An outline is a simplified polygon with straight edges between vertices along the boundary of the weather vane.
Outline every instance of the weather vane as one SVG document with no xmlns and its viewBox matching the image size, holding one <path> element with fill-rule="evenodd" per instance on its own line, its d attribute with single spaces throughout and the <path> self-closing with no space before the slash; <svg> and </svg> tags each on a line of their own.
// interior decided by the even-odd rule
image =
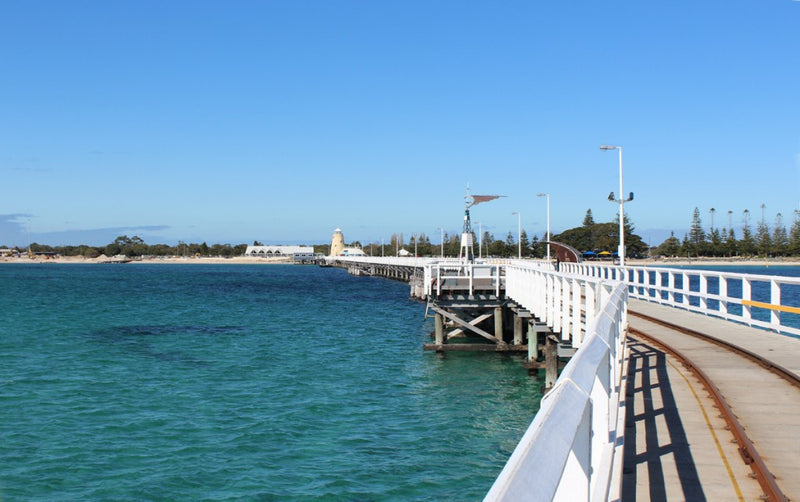
<svg viewBox="0 0 800 502">
<path fill-rule="evenodd" d="M 505 196 L 497 195 L 471 195 L 469 185 L 466 190 L 465 201 L 465 207 L 464 220 L 461 238 L 461 242 L 459 254 L 459 259 L 463 259 L 471 264 L 474 260 L 473 241 L 473 236 L 470 217 L 470 207 L 481 203 L 490 201 Z"/>
</svg>

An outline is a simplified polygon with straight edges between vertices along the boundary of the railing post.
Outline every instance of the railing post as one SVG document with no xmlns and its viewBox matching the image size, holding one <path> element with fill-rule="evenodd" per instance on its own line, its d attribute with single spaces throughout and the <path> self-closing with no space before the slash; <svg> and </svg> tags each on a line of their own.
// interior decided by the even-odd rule
<svg viewBox="0 0 800 502">
<path fill-rule="evenodd" d="M 700 309 L 703 314 L 708 314 L 708 301 L 707 297 L 708 289 L 708 279 L 705 273 L 701 271 L 698 275 L 699 277 L 699 293 Z"/>
<path fill-rule="evenodd" d="M 572 279 L 572 300 L 571 304 L 572 320 L 571 326 L 572 328 L 572 333 L 573 347 L 577 347 L 581 345 L 583 341 L 583 337 L 581 323 L 581 282 L 577 279 Z"/>
<path fill-rule="evenodd" d="M 752 301 L 752 284 L 750 280 L 746 278 L 742 278 L 742 300 Z M 743 303 L 742 306 L 742 316 L 745 323 L 749 324 L 752 319 L 752 307 Z"/>
<path fill-rule="evenodd" d="M 562 340 L 571 340 L 571 330 L 570 326 L 571 316 L 571 309 L 570 280 L 566 277 L 562 277 L 561 282 L 561 326 Z M 574 346 L 574 339 L 572 345 Z"/>
<path fill-rule="evenodd" d="M 728 282 L 726 277 L 719 275 L 719 297 L 720 295 L 719 306 L 720 313 L 724 319 L 728 319 Z"/>
<path fill-rule="evenodd" d="M 770 281 L 770 303 L 773 305 L 781 305 L 781 288 L 779 283 L 774 279 Z M 772 308 L 770 316 L 770 323 L 778 332 L 780 328 L 781 323 L 780 318 L 781 315 L 779 310 Z"/>
<path fill-rule="evenodd" d="M 596 288 L 598 288 L 601 283 L 591 283 L 587 282 L 585 292 L 585 326 L 588 328 L 590 321 L 594 318 L 596 310 Z"/>
<path fill-rule="evenodd" d="M 668 303 L 672 306 L 676 306 L 676 297 L 675 288 L 676 286 L 675 273 L 669 270 L 668 275 L 668 286 L 669 290 L 668 295 Z"/>
<path fill-rule="evenodd" d="M 471 298 L 474 294 L 474 289 L 473 291 L 474 285 L 473 281 L 474 271 L 474 267 L 472 263 L 467 266 L 467 270 L 469 278 L 469 295 Z"/>
<path fill-rule="evenodd" d="M 690 284 L 690 277 L 687 272 L 683 272 L 682 277 L 682 303 L 686 308 L 690 308 L 690 295 L 691 291 Z"/>
<path fill-rule="evenodd" d="M 502 268 L 498 265 L 494 267 L 495 273 L 495 295 L 498 299 L 500 297 L 501 281 L 500 268 Z M 508 267 L 505 268 L 508 269 Z"/>
<path fill-rule="evenodd" d="M 562 286 L 561 279 L 554 276 L 552 280 L 553 286 L 553 290 L 551 299 L 552 311 L 552 328 L 555 333 L 560 333 L 563 340 L 562 325 L 562 314 L 564 306 L 562 305 L 561 284 Z"/>
</svg>

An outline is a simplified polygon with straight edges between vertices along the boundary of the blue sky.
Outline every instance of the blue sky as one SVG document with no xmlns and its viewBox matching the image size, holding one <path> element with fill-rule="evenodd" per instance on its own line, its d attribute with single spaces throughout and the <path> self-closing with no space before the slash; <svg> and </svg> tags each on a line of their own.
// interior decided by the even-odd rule
<svg viewBox="0 0 800 502">
<path fill-rule="evenodd" d="M 624 206 L 638 233 L 655 246 L 674 231 L 680 239 L 688 229 L 695 206 L 708 228 L 711 208 L 716 208 L 715 227 L 728 226 L 728 210 L 739 236 L 743 209 L 771 224 L 779 211 L 787 228 L 800 204 L 800 2 L 788 0 L 553 2 L 387 1 L 122 2 L 7 0 L 0 4 L 0 245 L 108 243 L 120 234 L 139 235 L 148 242 L 269 243 L 323 243 L 340 226 L 347 241 L 388 241 L 393 233 L 425 232 L 437 243 L 441 226 L 450 234 L 460 231 L 466 185 L 476 194 L 503 194 L 507 197 L 473 208 L 472 219 L 499 238 L 517 230 L 517 210 L 528 233 L 542 235 L 546 227 L 546 204 L 536 193 L 549 192 L 553 233 L 580 225 L 587 208 L 598 221 L 613 221 L 619 206 L 605 200 L 619 186 L 617 153 L 598 149 L 604 143 L 623 145 L 625 192 L 635 191 L 635 201 Z"/>
</svg>

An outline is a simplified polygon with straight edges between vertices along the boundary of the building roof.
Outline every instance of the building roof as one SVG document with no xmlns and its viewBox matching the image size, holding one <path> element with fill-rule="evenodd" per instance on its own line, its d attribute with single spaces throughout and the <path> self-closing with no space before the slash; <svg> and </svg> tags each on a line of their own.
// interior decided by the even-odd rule
<svg viewBox="0 0 800 502">
<path fill-rule="evenodd" d="M 308 254 L 313 254 L 314 250 L 313 246 L 302 246 L 280 245 L 269 245 L 265 246 L 247 246 L 245 253 L 245 255 L 272 256 L 279 255 Z"/>
</svg>

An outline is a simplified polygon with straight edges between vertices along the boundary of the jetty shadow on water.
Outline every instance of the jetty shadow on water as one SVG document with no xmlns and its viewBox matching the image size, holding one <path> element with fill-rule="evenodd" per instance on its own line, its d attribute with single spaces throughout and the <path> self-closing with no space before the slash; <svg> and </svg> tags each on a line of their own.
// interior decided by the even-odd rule
<svg viewBox="0 0 800 502">
<path fill-rule="evenodd" d="M 684 426 L 680 417 L 669 378 L 665 353 L 640 341 L 628 338 L 630 353 L 626 393 L 626 422 L 622 498 L 623 502 L 637 500 L 637 484 L 639 476 L 644 476 L 649 489 L 647 500 L 656 501 L 669 500 L 668 492 L 674 495 L 677 487 L 670 486 L 668 491 L 666 471 L 677 470 L 684 500 L 703 501 L 707 500 L 700 482 L 695 462 L 689 447 Z"/>
</svg>

